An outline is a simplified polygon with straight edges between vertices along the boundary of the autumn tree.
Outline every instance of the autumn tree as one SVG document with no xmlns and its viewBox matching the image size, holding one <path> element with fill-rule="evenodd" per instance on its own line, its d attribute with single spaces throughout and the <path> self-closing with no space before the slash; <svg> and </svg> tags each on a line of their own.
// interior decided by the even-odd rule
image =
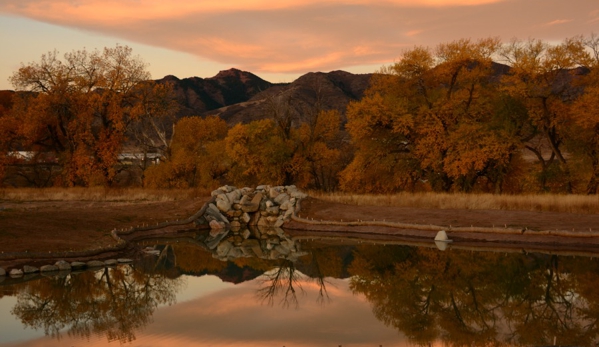
<svg viewBox="0 0 599 347">
<path fill-rule="evenodd" d="M 111 184 L 116 175 L 117 156 L 121 149 L 128 128 L 132 122 L 149 114 L 139 104 L 144 101 L 145 88 L 153 88 L 146 66 L 140 58 L 133 56 L 130 47 L 118 46 L 90 52 L 83 50 L 66 53 L 62 60 L 56 51 L 44 54 L 39 62 L 32 62 L 23 66 L 9 78 L 17 90 L 32 92 L 20 94 L 23 100 L 16 102 L 12 113 L 20 121 L 19 139 L 24 147 L 38 153 L 54 153 L 62 169 L 59 181 L 66 185 Z"/>
<path fill-rule="evenodd" d="M 573 179 L 564 146 L 571 121 L 569 114 L 572 103 L 581 93 L 581 89 L 573 87 L 572 81 L 585 71 L 577 68 L 588 66 L 590 55 L 586 50 L 582 38 L 572 38 L 555 45 L 532 39 L 526 41 L 514 40 L 503 47 L 500 53 L 510 66 L 510 73 L 503 76 L 502 81 L 503 90 L 522 101 L 526 108 L 531 125 L 534 129 L 536 134 L 525 143 L 525 148 L 537 158 L 540 168 L 540 179 L 541 189 L 549 190 L 548 180 L 554 171 L 558 170 L 557 179 L 558 189 L 569 193 L 573 192 Z"/>
<path fill-rule="evenodd" d="M 148 186 L 153 187 L 185 188 L 192 187 L 212 188 L 220 183 L 220 181 L 229 170 L 230 166 L 230 161 L 225 151 L 225 144 L 224 140 L 228 132 L 227 122 L 216 116 L 210 116 L 205 118 L 197 117 L 191 117 L 183 118 L 176 123 L 171 145 L 163 162 L 159 165 L 149 168 L 146 175 Z"/>
<path fill-rule="evenodd" d="M 498 39 L 491 38 L 477 41 L 461 40 L 439 45 L 433 50 L 422 47 L 417 47 L 404 53 L 400 61 L 393 66 L 383 69 L 368 92 L 366 97 L 348 106 L 348 123 L 346 128 L 351 135 L 357 148 L 356 159 L 342 172 L 342 186 L 346 189 L 361 189 L 368 191 L 414 190 L 418 182 L 427 182 L 432 189 L 441 191 L 460 190 L 467 191 L 472 190 L 482 176 L 492 182 L 497 190 L 501 190 L 501 176 L 506 174 L 518 148 L 518 143 L 513 134 L 499 125 L 502 121 L 496 109 L 498 95 L 495 77 L 499 73 L 492 59 L 501 45 Z"/>
<path fill-rule="evenodd" d="M 584 89 L 584 93 L 575 100 L 569 114 L 569 120 L 572 124 L 568 131 L 568 148 L 576 155 L 582 157 L 584 162 L 590 167 L 590 173 L 586 189 L 586 194 L 597 194 L 599 187 L 599 36 L 594 34 L 587 38 L 579 37 L 572 40 L 577 40 L 577 44 L 586 46 L 588 54 L 585 60 L 590 72 L 578 80 L 580 86 Z"/>
</svg>

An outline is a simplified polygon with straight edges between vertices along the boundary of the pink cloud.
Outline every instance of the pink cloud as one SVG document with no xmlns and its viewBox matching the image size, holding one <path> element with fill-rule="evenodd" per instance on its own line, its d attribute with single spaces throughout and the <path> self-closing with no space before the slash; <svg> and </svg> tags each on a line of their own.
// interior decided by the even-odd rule
<svg viewBox="0 0 599 347">
<path fill-rule="evenodd" d="M 596 0 L 580 0 L 575 7 L 562 0 L 334 0 L 324 2 L 317 0 L 284 0 L 275 2 L 268 0 L 230 0 L 208 1 L 182 0 L 168 2 L 160 0 L 88 0 L 79 2 L 70 0 L 3 0 L 0 4 L 0 14 L 10 14 L 144 44 L 192 54 L 216 62 L 256 72 L 298 72 L 319 71 L 393 62 L 405 48 L 420 45 L 430 46 L 463 38 L 501 37 L 506 40 L 515 37 L 529 37 L 554 40 L 593 32 L 595 18 L 589 20 L 589 14 L 597 10 Z"/>
</svg>

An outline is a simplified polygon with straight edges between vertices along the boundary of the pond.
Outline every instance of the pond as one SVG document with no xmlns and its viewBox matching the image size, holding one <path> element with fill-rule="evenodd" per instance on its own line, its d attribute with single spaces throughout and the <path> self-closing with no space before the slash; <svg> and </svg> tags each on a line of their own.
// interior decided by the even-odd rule
<svg viewBox="0 0 599 347">
<path fill-rule="evenodd" d="M 561 254 L 549 251 L 537 252 L 510 249 L 476 250 L 453 245 L 442 251 L 431 242 L 415 245 L 401 240 L 289 235 L 278 229 L 263 231 L 188 232 L 173 238 L 136 240 L 137 245 L 146 252 L 133 263 L 79 272 L 59 273 L 18 278 L 0 277 L 0 346 L 336 346 L 377 346 L 566 345 L 589 346 L 599 342 L 599 261 L 590 254 Z"/>
</svg>

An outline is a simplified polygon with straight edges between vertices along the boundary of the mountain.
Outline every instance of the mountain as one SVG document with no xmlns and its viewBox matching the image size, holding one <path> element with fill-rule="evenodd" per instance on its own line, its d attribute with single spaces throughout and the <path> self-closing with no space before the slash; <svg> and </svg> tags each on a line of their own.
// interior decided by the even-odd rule
<svg viewBox="0 0 599 347">
<path fill-rule="evenodd" d="M 167 83 L 172 85 L 178 102 L 180 103 L 179 117 L 197 115 L 202 115 L 207 111 L 217 109 L 226 106 L 244 102 L 260 92 L 273 86 L 273 84 L 262 79 L 251 73 L 234 69 L 220 71 L 216 76 L 209 78 L 203 78 L 195 77 L 180 79 L 174 76 L 170 75 L 155 81 L 158 83 Z"/>
<path fill-rule="evenodd" d="M 247 123 L 254 120 L 273 117 L 275 112 L 290 112 L 298 121 L 302 120 L 302 115 L 316 108 L 325 109 L 337 109 L 343 114 L 348 103 L 352 100 L 359 100 L 370 83 L 371 74 L 354 74 L 342 71 L 335 71 L 327 73 L 318 72 L 305 74 L 292 83 L 274 84 L 264 80 L 251 73 L 234 69 L 220 71 L 216 76 L 204 79 L 197 77 L 181 79 L 174 76 L 168 76 L 156 81 L 160 83 L 168 83 L 172 85 L 176 98 L 180 105 L 178 117 L 216 115 L 224 119 L 231 125 L 238 123 Z"/>
<path fill-rule="evenodd" d="M 343 71 L 334 71 L 329 73 L 315 72 L 306 74 L 300 77 L 292 83 L 276 85 L 257 94 L 245 102 L 219 108 L 205 113 L 218 116 L 224 119 L 228 124 L 245 123 L 260 119 L 278 117 L 286 114 L 297 122 L 305 121 L 310 114 L 320 109 L 326 110 L 335 109 L 341 113 L 343 122 L 346 108 L 349 102 L 353 100 L 359 100 L 369 86 L 372 74 L 354 74 Z"/>
</svg>

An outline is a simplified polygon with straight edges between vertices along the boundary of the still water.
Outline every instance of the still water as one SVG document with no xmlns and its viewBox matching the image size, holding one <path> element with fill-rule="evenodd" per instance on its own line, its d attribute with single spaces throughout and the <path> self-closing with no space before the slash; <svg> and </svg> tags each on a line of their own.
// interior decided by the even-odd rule
<svg viewBox="0 0 599 347">
<path fill-rule="evenodd" d="M 599 262 L 590 255 L 583 256 L 557 255 L 549 252 L 459 250 L 458 244 L 442 251 L 432 245 L 417 247 L 387 240 L 316 239 L 290 236 L 275 229 L 262 233 L 258 231 L 186 234 L 184 238 L 172 239 L 137 240 L 140 248 L 153 251 L 132 264 L 98 270 L 18 279 L 0 278 L 0 346 L 336 346 L 466 346 L 595 345 L 599 340 Z"/>
</svg>

